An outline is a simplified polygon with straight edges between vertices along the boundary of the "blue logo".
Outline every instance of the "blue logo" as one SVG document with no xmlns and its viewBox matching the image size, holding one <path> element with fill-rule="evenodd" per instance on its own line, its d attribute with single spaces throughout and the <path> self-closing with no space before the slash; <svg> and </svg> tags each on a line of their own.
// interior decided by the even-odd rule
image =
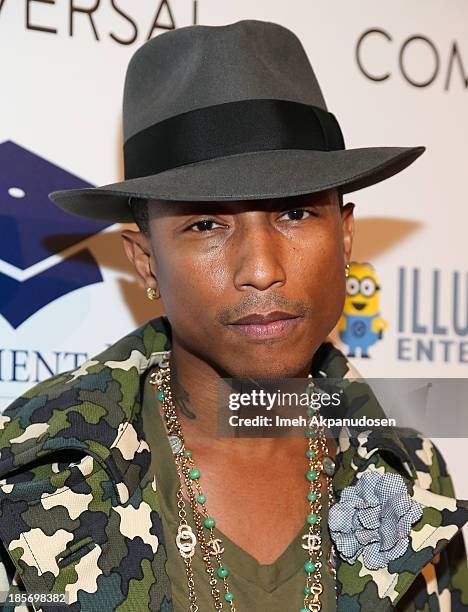
<svg viewBox="0 0 468 612">
<path fill-rule="evenodd" d="M 401 266 L 398 270 L 398 319 L 397 358 L 402 361 L 411 361 L 425 363 L 449 363 L 468 364 L 468 275 L 465 270 L 429 269 Z"/>
<path fill-rule="evenodd" d="M 104 281 L 94 256 L 86 247 L 75 247 L 113 223 L 83 219 L 64 212 L 48 200 L 48 193 L 63 188 L 84 188 L 93 186 L 26 149 L 9 140 L 0 144 L 0 225 L 2 237 L 0 241 L 0 313 L 15 329 L 46 305 L 71 292 L 86 286 Z"/>
</svg>

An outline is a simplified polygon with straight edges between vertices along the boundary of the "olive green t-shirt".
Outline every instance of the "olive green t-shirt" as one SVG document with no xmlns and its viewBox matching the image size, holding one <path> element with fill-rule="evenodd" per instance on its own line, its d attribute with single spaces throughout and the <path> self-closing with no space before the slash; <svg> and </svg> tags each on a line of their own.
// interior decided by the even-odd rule
<svg viewBox="0 0 468 612">
<path fill-rule="evenodd" d="M 304 597 L 303 590 L 306 583 L 306 574 L 303 566 L 308 559 L 307 551 L 302 548 L 302 535 L 308 531 L 304 524 L 293 540 L 274 563 L 262 565 L 251 555 L 231 540 L 215 526 L 213 530 L 216 536 L 221 539 L 224 550 L 222 554 L 223 561 L 229 572 L 228 581 L 238 612 L 298 612 L 303 607 Z M 163 420 L 156 403 L 154 386 L 150 384 L 148 374 L 144 383 L 143 408 L 143 424 L 146 438 L 152 454 L 151 470 L 155 478 L 161 509 L 161 518 L 166 541 L 167 556 L 166 569 L 171 581 L 174 612 L 186 612 L 189 608 L 188 589 L 185 565 L 175 542 L 178 524 L 178 517 L 176 491 L 179 485 L 179 478 Z M 330 542 L 327 524 L 329 503 L 325 502 L 322 509 L 322 582 L 324 589 L 320 597 L 323 612 L 336 612 L 335 582 L 327 563 Z M 209 577 L 198 544 L 191 560 L 199 610 L 205 612 L 214 608 L 214 601 L 210 592 Z M 190 504 L 186 502 L 187 521 L 196 535 Z M 229 609 L 229 603 L 224 601 L 223 579 L 219 579 L 218 585 L 224 609 Z M 216 560 L 213 556 L 213 564 L 216 569 Z"/>
</svg>

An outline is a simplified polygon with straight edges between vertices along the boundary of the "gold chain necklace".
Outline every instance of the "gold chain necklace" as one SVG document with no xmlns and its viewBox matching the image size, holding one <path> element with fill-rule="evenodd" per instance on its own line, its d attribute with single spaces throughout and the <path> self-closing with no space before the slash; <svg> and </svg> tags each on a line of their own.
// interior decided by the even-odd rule
<svg viewBox="0 0 468 612">
<path fill-rule="evenodd" d="M 236 612 L 234 596 L 229 586 L 229 571 L 222 559 L 223 548 L 221 539 L 214 534 L 215 519 L 209 515 L 206 506 L 206 498 L 200 486 L 200 470 L 195 467 L 192 456 L 192 451 L 186 448 L 185 441 L 172 396 L 169 359 L 169 354 L 159 362 L 159 367 L 150 376 L 150 384 L 157 386 L 157 398 L 162 404 L 164 421 L 170 445 L 173 453 L 180 482 L 177 492 L 177 502 L 179 521 L 176 544 L 185 566 L 189 596 L 190 612 L 199 611 L 191 562 L 197 542 L 200 547 L 208 576 L 215 610 L 223 610 L 223 602 L 229 605 L 230 612 Z M 303 591 L 303 607 L 300 612 L 318 612 L 322 609 L 320 597 L 323 590 L 321 570 L 322 566 L 321 514 L 322 506 L 319 475 L 323 470 L 326 480 L 326 488 L 329 498 L 329 507 L 333 503 L 334 497 L 331 477 L 334 471 L 334 463 L 327 454 L 326 439 L 322 425 L 314 428 L 307 428 L 304 432 L 308 442 L 306 453 L 309 468 L 304 474 L 310 485 L 307 496 L 310 506 L 310 511 L 306 517 L 308 530 L 302 537 L 302 549 L 307 550 L 308 558 L 304 565 L 306 581 Z M 182 485 L 185 486 L 192 512 L 196 535 L 187 521 Z M 335 571 L 329 555 L 327 567 L 335 578 Z M 316 409 L 310 406 L 306 409 L 308 416 L 319 413 Z M 307 386 L 310 393 L 315 386 L 310 379 Z M 219 586 L 220 579 L 224 593 L 222 598 Z M 216 560 L 216 570 L 212 560 Z M 308 380 L 313 377 L 309 373 Z"/>
</svg>

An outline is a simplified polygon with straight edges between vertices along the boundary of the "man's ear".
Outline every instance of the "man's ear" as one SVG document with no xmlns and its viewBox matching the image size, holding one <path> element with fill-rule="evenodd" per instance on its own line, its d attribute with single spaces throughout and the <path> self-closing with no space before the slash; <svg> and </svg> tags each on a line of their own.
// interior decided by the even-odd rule
<svg viewBox="0 0 468 612">
<path fill-rule="evenodd" d="M 140 286 L 144 289 L 151 287 L 157 291 L 157 281 L 154 272 L 154 263 L 151 248 L 150 241 L 141 231 L 129 230 L 123 230 L 121 234 L 126 255 L 135 268 L 137 275 L 137 280 Z"/>
<path fill-rule="evenodd" d="M 353 210 L 354 212 L 355 203 L 350 202 L 342 207 L 341 211 L 343 234 L 343 239 L 344 259 L 347 264 L 350 261 L 354 234 L 354 217 Z"/>
</svg>

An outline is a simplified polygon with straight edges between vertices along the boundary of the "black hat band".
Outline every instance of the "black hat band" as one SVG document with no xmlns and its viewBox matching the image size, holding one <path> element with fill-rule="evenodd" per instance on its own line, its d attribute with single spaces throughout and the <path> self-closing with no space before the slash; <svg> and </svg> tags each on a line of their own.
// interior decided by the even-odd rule
<svg viewBox="0 0 468 612">
<path fill-rule="evenodd" d="M 125 180 L 153 175 L 177 167 L 201 161 L 232 155 L 260 151 L 293 149 L 329 151 L 346 149 L 339 124 L 333 114 L 315 106 L 286 100 L 264 99 L 251 99 L 220 104 L 186 112 L 154 124 L 130 137 L 124 145 Z"/>
</svg>

